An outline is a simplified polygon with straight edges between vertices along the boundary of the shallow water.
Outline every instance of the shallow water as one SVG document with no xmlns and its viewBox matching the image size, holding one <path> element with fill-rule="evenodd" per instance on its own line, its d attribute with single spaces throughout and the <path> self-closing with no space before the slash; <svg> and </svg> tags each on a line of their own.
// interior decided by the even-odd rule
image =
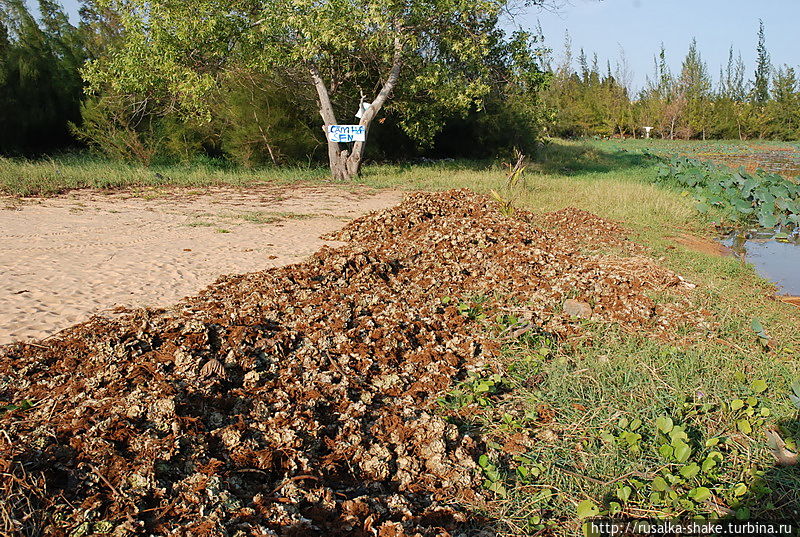
<svg viewBox="0 0 800 537">
<path fill-rule="evenodd" d="M 796 296 L 800 295 L 800 235 L 796 231 L 786 239 L 776 240 L 773 230 L 739 230 L 721 242 L 729 247 L 742 259 L 752 264 L 762 276 L 776 283 L 779 288 L 778 294 Z M 696 157 L 702 160 L 708 160 L 734 168 L 742 167 L 751 172 L 761 170 L 782 175 L 786 178 L 800 180 L 800 150 L 795 146 L 776 146 L 752 144 L 745 146 L 718 147 L 711 150 L 703 150 L 696 152 Z"/>
<path fill-rule="evenodd" d="M 777 284 L 779 288 L 779 294 L 796 296 L 800 294 L 800 236 L 796 233 L 790 236 L 788 240 L 776 240 L 771 232 L 757 231 L 739 231 L 725 238 L 721 242 L 732 249 L 736 255 L 745 261 L 753 264 L 761 275 Z"/>
<path fill-rule="evenodd" d="M 769 172 L 779 174 L 791 179 L 800 176 L 800 152 L 792 148 L 749 148 L 738 153 L 724 152 L 698 152 L 695 156 L 701 160 L 709 160 L 736 169 L 743 166 L 748 172 L 754 172 L 759 169 Z"/>
</svg>

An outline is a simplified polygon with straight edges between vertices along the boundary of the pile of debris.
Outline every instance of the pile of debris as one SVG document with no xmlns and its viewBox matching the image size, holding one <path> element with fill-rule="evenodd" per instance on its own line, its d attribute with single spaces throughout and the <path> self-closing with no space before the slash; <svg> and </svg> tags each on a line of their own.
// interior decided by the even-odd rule
<svg viewBox="0 0 800 537">
<path fill-rule="evenodd" d="M 462 190 L 435 194 L 415 193 L 398 207 L 355 220 L 333 238 L 349 242 L 340 248 L 324 248 L 305 263 L 225 279 L 168 310 L 136 310 L 116 319 L 95 318 L 41 342 L 0 347 L 0 403 L 9 405 L 0 418 L 0 469 L 4 499 L 0 509 L 0 531 L 25 535 L 77 536 L 94 534 L 216 536 L 470 536 L 486 525 L 469 507 L 483 502 L 477 458 L 488 450 L 479 438 L 456 428 L 437 407 L 436 399 L 472 372 L 492 367 L 499 348 L 476 319 L 464 314 L 458 303 L 481 295 L 489 309 L 511 304 L 525 310 L 528 321 L 557 336 L 569 336 L 586 323 L 562 308 L 567 298 L 588 304 L 591 322 L 616 323 L 627 329 L 662 332 L 682 324 L 708 323 L 707 314 L 692 309 L 684 280 L 645 258 L 582 253 L 576 237 L 585 232 L 579 225 L 546 232 L 532 225 L 536 216 L 520 211 L 510 218 L 500 214 L 488 199 Z M 593 217 L 593 242 L 623 243 L 622 230 Z M 668 290 L 681 300 L 657 305 L 648 295 Z"/>
</svg>

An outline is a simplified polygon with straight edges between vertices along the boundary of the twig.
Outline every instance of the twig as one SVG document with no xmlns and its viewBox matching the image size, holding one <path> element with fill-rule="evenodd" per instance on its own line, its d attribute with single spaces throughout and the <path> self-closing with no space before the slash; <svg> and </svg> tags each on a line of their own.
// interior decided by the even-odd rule
<svg viewBox="0 0 800 537">
<path fill-rule="evenodd" d="M 717 338 L 717 341 L 744 354 L 748 354 L 747 351 L 746 351 L 739 346 L 722 338 Z"/>
<path fill-rule="evenodd" d="M 284 486 L 288 483 L 300 480 L 308 479 L 317 481 L 321 481 L 319 477 L 312 475 L 299 475 L 288 478 L 273 490 L 272 494 L 274 495 L 276 493 Z"/>
<path fill-rule="evenodd" d="M 605 485 L 607 482 L 588 476 L 571 471 L 559 466 L 554 466 L 559 470 L 568 475 L 582 479 L 601 485 Z"/>
<path fill-rule="evenodd" d="M 118 498 L 127 502 L 138 512 L 138 508 L 135 503 L 126 496 L 125 496 L 103 475 L 99 471 L 95 466 L 88 462 L 84 462 L 80 464 L 88 466 L 96 476 L 102 480 L 114 493 Z"/>
<path fill-rule="evenodd" d="M 557 469 L 571 476 L 587 480 L 596 484 L 607 485 L 612 484 L 632 476 L 639 477 L 644 479 L 648 479 L 652 476 L 641 472 L 632 471 L 610 480 L 602 480 L 582 474 L 576 473 L 559 466 L 556 466 Z"/>
</svg>

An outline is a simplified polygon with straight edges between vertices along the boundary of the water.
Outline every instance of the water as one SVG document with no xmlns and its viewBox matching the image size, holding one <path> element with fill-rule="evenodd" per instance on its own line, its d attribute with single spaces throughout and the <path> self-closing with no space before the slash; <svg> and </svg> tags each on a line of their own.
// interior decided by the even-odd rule
<svg viewBox="0 0 800 537">
<path fill-rule="evenodd" d="M 781 295 L 800 296 L 800 234 L 796 231 L 784 239 L 776 239 L 774 230 L 739 230 L 721 241 L 742 259 L 754 265 L 759 274 L 777 284 Z M 751 173 L 759 169 L 791 178 L 800 176 L 800 152 L 796 146 L 781 146 L 750 144 L 746 146 L 719 146 L 698 151 L 694 155 L 701 160 L 709 160 L 735 169 L 742 167 Z"/>
<path fill-rule="evenodd" d="M 754 265 L 759 274 L 776 283 L 779 288 L 779 294 L 795 296 L 800 295 L 800 234 L 795 233 L 787 239 L 776 240 L 772 230 L 750 230 L 748 231 L 738 231 L 725 238 L 721 242 L 733 250 L 736 255 L 745 261 Z"/>
<path fill-rule="evenodd" d="M 656 154 L 671 156 L 677 154 L 730 167 L 735 170 L 741 167 L 752 173 L 758 170 L 779 174 L 789 179 L 800 181 L 800 146 L 795 144 L 764 142 L 734 142 L 714 141 L 704 142 L 693 141 L 685 142 L 655 143 L 649 150 Z M 720 240 L 724 245 L 730 247 L 739 258 L 754 265 L 759 274 L 779 285 L 779 294 L 785 295 L 800 296 L 800 234 L 797 230 L 785 240 L 776 239 L 774 230 L 738 230 Z"/>
<path fill-rule="evenodd" d="M 735 169 L 742 167 L 752 173 L 759 169 L 772 173 L 780 174 L 788 178 L 800 177 L 800 152 L 792 147 L 752 147 L 740 148 L 734 152 L 716 151 L 702 151 L 695 154 L 696 158 L 722 164 Z"/>
</svg>

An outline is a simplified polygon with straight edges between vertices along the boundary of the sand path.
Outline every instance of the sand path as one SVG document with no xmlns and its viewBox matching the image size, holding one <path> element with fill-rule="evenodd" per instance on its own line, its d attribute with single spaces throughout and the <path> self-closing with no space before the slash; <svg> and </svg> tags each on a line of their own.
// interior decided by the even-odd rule
<svg viewBox="0 0 800 537">
<path fill-rule="evenodd" d="M 18 201 L 0 197 L 0 344 L 45 337 L 96 314 L 109 314 L 116 307 L 167 306 L 202 289 L 224 274 L 250 272 L 300 261 L 327 243 L 319 237 L 344 225 L 348 220 L 398 203 L 403 196 L 400 192 L 313 186 L 262 186 L 245 189 L 215 188 L 193 193 L 184 190 L 160 191 L 157 196 L 128 193 L 105 194 L 94 191 L 78 191 L 55 198 Z"/>
</svg>

